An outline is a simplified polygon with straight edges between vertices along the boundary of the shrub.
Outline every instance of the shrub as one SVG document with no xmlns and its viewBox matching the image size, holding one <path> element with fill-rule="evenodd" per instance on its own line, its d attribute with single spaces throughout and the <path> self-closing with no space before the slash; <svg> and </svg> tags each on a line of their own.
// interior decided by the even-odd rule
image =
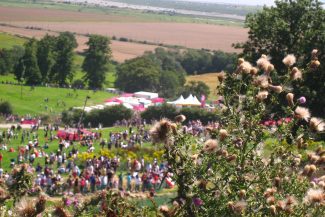
<svg viewBox="0 0 325 217">
<path fill-rule="evenodd" d="M 154 141 L 164 143 L 165 152 L 164 156 L 169 166 L 169 172 L 173 174 L 173 178 L 178 187 L 175 201 L 179 216 L 318 216 L 325 211 L 324 175 L 323 170 L 324 162 L 324 143 L 313 152 L 304 150 L 325 130 L 325 122 L 319 118 L 312 117 L 308 109 L 302 106 L 306 101 L 305 97 L 295 98 L 290 92 L 293 80 L 288 74 L 284 88 L 278 83 L 271 83 L 270 75 L 275 74 L 273 66 L 263 55 L 258 63 L 260 69 L 256 69 L 243 59 L 239 59 L 236 72 L 227 76 L 221 83 L 218 90 L 219 94 L 223 95 L 225 107 L 220 117 L 220 129 L 209 129 L 210 136 L 205 141 L 201 141 L 184 133 L 180 124 L 167 121 L 161 121 L 151 130 Z M 268 104 L 277 106 L 286 117 L 290 117 L 291 121 L 282 123 L 272 130 L 260 123 L 264 116 L 273 116 L 268 108 Z M 279 143 L 271 150 L 265 150 L 265 131 L 270 131 L 269 136 Z M 303 73 L 315 73 L 313 64 L 309 64 Z M 292 66 L 287 66 L 290 74 Z M 284 103 L 280 103 L 282 98 L 286 99 Z"/>
<path fill-rule="evenodd" d="M 208 111 L 204 109 L 200 108 L 185 107 L 179 110 L 180 109 L 177 110 L 175 106 L 167 104 L 164 104 L 160 106 L 152 106 L 150 107 L 145 111 L 141 113 L 141 117 L 149 122 L 153 120 L 159 120 L 163 118 L 167 118 L 168 119 L 173 120 L 176 115 L 182 114 L 186 116 L 187 117 L 187 121 L 194 120 L 199 120 L 203 123 L 206 124 L 210 121 L 215 121 L 219 119 L 215 112 L 211 111 Z"/>
<path fill-rule="evenodd" d="M 101 123 L 103 127 L 108 127 L 113 126 L 113 125 L 116 121 L 125 119 L 126 120 L 131 119 L 133 114 L 133 111 L 127 108 L 122 105 L 117 105 L 115 106 L 107 107 L 103 109 L 96 109 L 84 114 L 82 122 L 84 125 L 88 125 L 89 122 L 93 126 L 98 126 L 100 122 Z M 71 126 L 77 124 L 79 121 L 82 113 L 82 109 L 69 109 L 71 110 L 66 110 L 62 112 L 61 117 L 61 119 L 63 123 Z"/>
<path fill-rule="evenodd" d="M 168 104 L 164 104 L 160 106 L 151 106 L 147 108 L 147 110 L 141 113 L 141 117 L 149 122 L 153 120 L 159 120 L 163 118 L 173 119 L 178 113 L 175 107 L 176 106 L 173 106 Z"/>
<path fill-rule="evenodd" d="M 78 79 L 74 81 L 73 80 L 72 87 L 78 89 L 83 89 L 85 86 L 85 84 L 83 80 L 79 79 Z"/>
<path fill-rule="evenodd" d="M 7 114 L 12 114 L 13 112 L 12 105 L 7 101 L 3 101 L 5 102 L 0 102 L 0 114 L 9 115 Z"/>
</svg>

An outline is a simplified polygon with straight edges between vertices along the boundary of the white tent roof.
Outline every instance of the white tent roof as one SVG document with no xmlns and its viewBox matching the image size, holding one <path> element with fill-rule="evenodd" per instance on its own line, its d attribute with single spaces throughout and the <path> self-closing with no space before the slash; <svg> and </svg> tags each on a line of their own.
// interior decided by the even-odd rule
<svg viewBox="0 0 325 217">
<path fill-rule="evenodd" d="M 191 94 L 184 100 L 183 105 L 192 105 L 196 106 L 194 105 L 200 106 L 201 104 L 199 100 L 198 100 L 196 96 L 194 96 Z"/>
<path fill-rule="evenodd" d="M 166 102 L 169 104 L 182 104 L 184 101 L 184 97 L 181 95 L 177 100 L 170 102 Z"/>
<path fill-rule="evenodd" d="M 201 103 L 197 98 L 197 97 L 192 95 L 191 93 L 185 100 L 182 95 L 176 100 L 171 102 L 167 102 L 170 104 L 185 106 L 187 105 L 190 106 L 200 106 L 201 104 Z"/>
</svg>

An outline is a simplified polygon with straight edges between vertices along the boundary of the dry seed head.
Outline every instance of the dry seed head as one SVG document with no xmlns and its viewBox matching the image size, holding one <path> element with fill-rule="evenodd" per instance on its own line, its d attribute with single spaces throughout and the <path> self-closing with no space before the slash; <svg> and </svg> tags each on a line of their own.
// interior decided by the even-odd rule
<svg viewBox="0 0 325 217">
<path fill-rule="evenodd" d="M 283 90 L 282 86 L 277 86 L 269 85 L 269 89 L 277 93 L 281 93 Z"/>
<path fill-rule="evenodd" d="M 294 104 L 294 100 L 293 102 L 294 96 L 294 94 L 292 93 L 288 93 L 286 96 L 287 101 L 290 106 L 293 106 Z"/>
<path fill-rule="evenodd" d="M 295 113 L 295 117 L 298 119 L 303 119 L 307 121 L 308 121 L 308 120 L 310 117 L 310 113 L 308 109 L 303 107 L 298 106 L 295 110 L 294 113 Z"/>
<path fill-rule="evenodd" d="M 317 132 L 320 132 L 325 130 L 325 121 L 319 118 L 314 117 L 310 119 L 310 125 L 311 129 Z"/>
<path fill-rule="evenodd" d="M 295 64 L 296 62 L 296 57 L 292 54 L 287 55 L 285 58 L 284 58 L 282 62 L 288 67 L 289 67 Z"/>
<path fill-rule="evenodd" d="M 242 199 L 246 196 L 246 191 L 245 190 L 241 190 L 238 192 L 238 196 Z"/>
<path fill-rule="evenodd" d="M 228 134 L 227 130 L 223 129 L 220 129 L 219 133 L 220 139 L 221 141 L 225 139 L 228 135 Z"/>
<path fill-rule="evenodd" d="M 318 60 L 315 60 L 311 61 L 310 67 L 314 69 L 318 68 L 320 66 L 320 62 Z"/>
<path fill-rule="evenodd" d="M 318 50 L 317 49 L 313 49 L 311 53 L 312 56 L 317 56 Z"/>
<path fill-rule="evenodd" d="M 272 205 L 268 208 L 270 208 L 270 212 L 274 215 L 276 214 L 276 207 L 273 205 Z"/>
<path fill-rule="evenodd" d="M 258 69 L 256 67 L 252 67 L 250 73 L 252 75 L 256 75 L 258 73 Z"/>
<path fill-rule="evenodd" d="M 220 83 L 224 83 L 223 82 L 226 78 L 226 73 L 223 71 L 217 74 L 217 78 Z"/>
<path fill-rule="evenodd" d="M 303 172 L 303 174 L 307 175 L 308 174 L 310 173 L 310 165 L 305 165 Z"/>
<path fill-rule="evenodd" d="M 274 69 L 274 65 L 273 64 L 269 64 L 266 71 L 268 73 L 272 72 Z"/>
<path fill-rule="evenodd" d="M 181 123 L 185 121 L 186 119 L 187 118 L 183 115 L 178 115 L 175 117 L 175 121 L 179 123 Z"/>
<path fill-rule="evenodd" d="M 322 203 L 325 199 L 325 194 L 323 190 L 321 189 L 309 189 L 307 192 L 305 197 L 304 198 L 304 202 L 310 204 L 318 203 Z"/>
<path fill-rule="evenodd" d="M 154 142 L 158 143 L 162 142 L 166 144 L 169 138 L 168 137 L 171 132 L 175 134 L 176 133 L 176 128 L 177 126 L 166 119 L 162 119 L 162 120 L 158 122 L 151 128 L 150 133 L 152 137 Z"/>
<path fill-rule="evenodd" d="M 216 140 L 210 139 L 206 141 L 203 148 L 203 151 L 207 153 L 211 153 L 215 152 L 218 148 L 218 141 Z"/>
<path fill-rule="evenodd" d="M 245 62 L 244 58 L 239 58 L 238 61 L 238 65 L 240 65 Z"/>
<path fill-rule="evenodd" d="M 258 92 L 258 94 L 256 96 L 257 100 L 261 102 L 262 101 L 266 99 L 267 99 L 268 95 L 268 91 L 262 91 Z"/>
<path fill-rule="evenodd" d="M 266 199 L 267 204 L 275 204 L 275 197 L 273 196 L 271 196 Z"/>
<path fill-rule="evenodd" d="M 239 65 L 239 71 L 245 73 L 245 74 L 249 74 L 252 68 L 252 66 L 249 62 L 245 61 Z"/>
<path fill-rule="evenodd" d="M 240 214 L 244 211 L 247 206 L 247 202 L 243 201 L 240 201 L 236 202 L 233 206 L 233 210 L 236 214 Z"/>
<path fill-rule="evenodd" d="M 291 79 L 294 80 L 302 79 L 302 73 L 297 67 L 293 67 L 293 68 L 290 74 Z"/>
<path fill-rule="evenodd" d="M 222 150 L 221 153 L 222 156 L 224 157 L 228 157 L 228 151 L 226 150 Z"/>
<path fill-rule="evenodd" d="M 258 62 L 256 62 L 258 67 L 264 71 L 266 71 L 264 72 L 268 71 L 268 68 L 270 64 L 271 64 L 267 58 L 267 57 L 262 56 L 261 58 L 256 61 Z"/>
<path fill-rule="evenodd" d="M 257 77 L 254 82 L 255 82 L 256 85 L 260 87 L 265 89 L 266 88 L 267 88 L 269 84 L 268 78 L 269 77 L 265 75 L 261 75 Z"/>
<path fill-rule="evenodd" d="M 310 172 L 308 173 L 313 174 L 315 171 L 316 173 L 317 168 L 314 164 L 311 164 L 310 167 Z"/>
</svg>

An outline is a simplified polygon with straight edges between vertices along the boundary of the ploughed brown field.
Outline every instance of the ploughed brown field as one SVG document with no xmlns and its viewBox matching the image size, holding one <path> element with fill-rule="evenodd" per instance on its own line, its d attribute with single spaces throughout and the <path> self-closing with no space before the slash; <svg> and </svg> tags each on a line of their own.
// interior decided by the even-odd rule
<svg viewBox="0 0 325 217">
<path fill-rule="evenodd" d="M 247 37 L 247 30 L 240 27 L 212 25 L 206 24 L 182 23 L 143 22 L 138 20 L 129 20 L 132 18 L 113 15 L 97 14 L 58 10 L 46 9 L 0 7 L 0 22 L 21 27 L 33 27 L 42 28 L 42 31 L 36 30 L 15 28 L 0 26 L 0 31 L 5 31 L 30 37 L 40 37 L 47 32 L 43 30 L 49 30 L 58 32 L 63 31 L 68 31 L 83 34 L 97 34 L 109 36 L 123 37 L 139 41 L 146 41 L 158 44 L 178 45 L 186 47 L 199 49 L 203 48 L 213 50 L 221 50 L 229 52 L 234 52 L 239 51 L 231 47 L 233 43 L 246 41 Z M 116 60 L 120 61 L 142 55 L 144 51 L 153 50 L 156 46 L 143 44 L 125 43 L 113 41 L 112 45 L 113 55 Z M 86 38 L 77 37 L 80 45 L 79 50 L 84 48 L 83 44 Z"/>
</svg>

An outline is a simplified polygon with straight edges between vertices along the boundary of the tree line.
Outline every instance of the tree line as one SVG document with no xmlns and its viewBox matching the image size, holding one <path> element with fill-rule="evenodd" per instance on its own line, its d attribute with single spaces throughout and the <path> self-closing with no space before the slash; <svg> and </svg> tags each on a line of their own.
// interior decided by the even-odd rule
<svg viewBox="0 0 325 217">
<path fill-rule="evenodd" d="M 191 82 L 186 84 L 185 76 L 188 75 L 201 74 L 209 72 L 231 71 L 235 69 L 236 55 L 225 53 L 220 51 L 212 52 L 190 49 L 183 51 L 176 49 L 170 49 L 158 48 L 153 52 L 146 52 L 143 56 L 133 59 L 127 61 L 117 67 L 116 79 L 115 86 L 124 91 L 129 92 L 133 92 L 141 90 L 152 91 L 158 92 L 162 97 L 172 98 L 182 94 L 186 96 L 191 93 L 199 97 L 202 95 L 208 96 L 210 92 L 209 87 L 203 82 Z"/>
<path fill-rule="evenodd" d="M 74 50 L 77 46 L 77 42 L 74 34 L 68 32 L 64 32 L 56 36 L 45 35 L 40 41 L 34 38 L 27 41 L 23 47 L 16 46 L 11 49 L 0 49 L 0 74 L 5 74 L 12 71 L 18 81 L 27 85 L 56 84 L 60 86 L 64 86 L 72 82 L 75 73 L 74 66 Z M 81 68 L 85 73 L 82 80 L 87 83 L 89 87 L 93 89 L 102 88 L 105 81 L 108 66 L 111 56 L 111 51 L 109 46 L 110 41 L 107 37 L 96 35 L 90 35 L 88 42 L 87 41 L 88 49 L 84 52 L 85 58 Z"/>
</svg>

